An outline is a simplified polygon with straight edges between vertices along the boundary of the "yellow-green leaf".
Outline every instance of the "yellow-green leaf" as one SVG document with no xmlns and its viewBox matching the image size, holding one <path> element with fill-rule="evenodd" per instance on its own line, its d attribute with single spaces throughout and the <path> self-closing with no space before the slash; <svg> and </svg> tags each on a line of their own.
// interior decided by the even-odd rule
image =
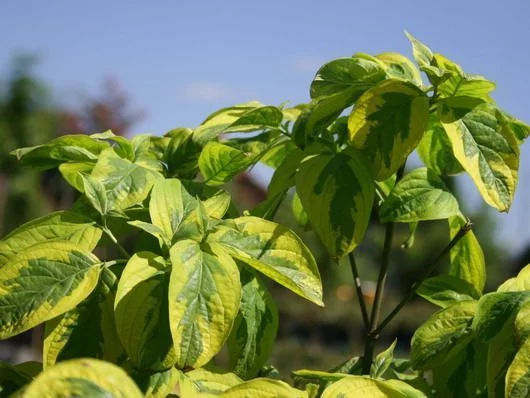
<svg viewBox="0 0 530 398">
<path fill-rule="evenodd" d="M 352 147 L 348 148 L 340 153 L 323 153 L 306 159 L 301 165 L 296 177 L 297 192 L 312 225 L 331 255 L 340 257 L 352 251 L 362 241 L 369 222 L 374 195 L 374 187 L 370 167 L 362 155 Z"/>
<path fill-rule="evenodd" d="M 202 251 L 198 243 L 190 240 L 184 240 L 176 243 L 170 250 L 172 269 L 169 288 L 169 309 L 170 327 L 177 359 L 177 366 L 182 369 L 188 367 L 199 367 L 207 363 L 214 355 L 218 353 L 228 337 L 239 308 L 241 295 L 241 288 L 237 266 L 230 256 L 220 250 L 215 250 L 213 254 Z"/>
<path fill-rule="evenodd" d="M 450 262 L 449 275 L 456 277 L 468 283 L 473 286 L 478 296 L 480 296 L 484 288 L 486 280 L 486 270 L 484 253 L 473 231 L 468 231 L 450 251 Z M 449 218 L 450 237 L 452 240 L 464 225 L 466 221 L 461 215 Z"/>
<path fill-rule="evenodd" d="M 166 398 L 173 390 L 179 379 L 180 372 L 172 366 L 171 368 L 157 372 L 133 371 L 130 374 L 144 395 L 144 398 Z"/>
<path fill-rule="evenodd" d="M 352 145 L 359 149 L 371 160 L 375 176 L 378 181 L 384 180 L 394 174 L 419 143 L 427 126 L 429 105 L 428 97 L 419 88 L 412 84 L 401 80 L 390 79 L 382 82 L 364 93 L 358 100 L 348 120 L 348 128 Z"/>
<path fill-rule="evenodd" d="M 219 397 L 224 391 L 244 382 L 238 376 L 232 373 L 214 373 L 204 369 L 195 369 L 186 373 L 180 373 L 179 389 L 181 397 L 200 398 L 204 398 Z"/>
<path fill-rule="evenodd" d="M 322 398 L 354 398 L 358 397 L 375 398 L 427 398 L 424 393 L 399 380 L 390 380 L 386 381 L 373 379 L 366 376 L 347 376 L 332 384 L 323 391 Z"/>
<path fill-rule="evenodd" d="M 450 140 L 454 154 L 464 169 L 471 177 L 485 201 L 491 206 L 501 211 L 508 211 L 512 202 L 517 182 L 519 163 L 519 150 L 517 141 L 511 130 L 501 121 L 497 117 L 497 110 L 488 103 L 475 108 L 461 119 L 451 123 L 442 123 Z"/>
<path fill-rule="evenodd" d="M 226 398 L 245 398 L 249 397 L 256 398 L 306 398 L 306 392 L 293 388 L 283 381 L 263 378 L 257 378 L 252 380 L 239 384 L 223 392 L 219 397 Z"/>
<path fill-rule="evenodd" d="M 0 339 L 4 339 L 20 333 L 70 310 L 74 308 L 90 294 L 97 284 L 100 270 L 100 261 L 77 244 L 64 241 L 55 241 L 38 244 L 22 251 L 2 267 L 0 274 Z"/>
<path fill-rule="evenodd" d="M 101 237 L 102 233 L 101 229 L 97 228 L 93 221 L 81 215 L 67 211 L 59 211 L 47 215 L 24 224 L 11 232 L 0 241 L 0 267 L 6 263 L 8 259 L 36 244 L 53 241 L 68 241 L 76 244 L 81 250 L 90 251 L 94 250 Z"/>
<path fill-rule="evenodd" d="M 287 228 L 273 222 L 256 217 L 248 216 L 235 219 L 219 226 L 216 231 L 210 234 L 207 239 L 213 244 L 218 243 L 234 257 L 249 265 L 270 278 L 303 297 L 319 305 L 323 305 L 322 300 L 322 285 L 317 265 L 310 251 L 296 234 Z"/>
<path fill-rule="evenodd" d="M 63 362 L 41 373 L 27 388 L 23 393 L 23 397 L 28 398 L 59 397 L 82 397 L 105 398 L 109 397 L 118 398 L 140 398 L 144 396 L 135 384 L 124 371 L 115 365 L 97 359 L 76 359 Z"/>
<path fill-rule="evenodd" d="M 499 286 L 497 290 L 498 292 L 519 291 L 530 291 L 530 263 L 522 269 L 516 277 L 509 279 Z"/>
<path fill-rule="evenodd" d="M 149 211 L 151 220 L 154 225 L 161 229 L 167 242 L 171 243 L 174 235 L 178 229 L 184 217 L 184 200 L 188 198 L 183 195 L 184 188 L 178 179 L 161 179 L 154 183 L 149 204 Z"/>
<path fill-rule="evenodd" d="M 511 398 L 528 397 L 530 394 L 530 338 L 528 337 L 519 349 L 506 373 L 506 377 L 505 398 Z"/>
<path fill-rule="evenodd" d="M 131 257 L 124 270 L 119 282 L 114 305 L 117 331 L 121 342 L 131 361 L 139 368 L 157 370 L 165 369 L 175 364 L 177 359 L 172 342 L 169 323 L 168 294 L 169 284 L 169 271 L 166 267 L 165 260 L 161 257 L 149 252 L 140 252 Z"/>
<path fill-rule="evenodd" d="M 102 269 L 99 282 L 97 286 L 88 298 L 73 309 L 58 317 L 46 322 L 44 335 L 43 364 L 45 368 L 53 365 L 57 362 L 69 359 L 85 357 L 97 358 L 116 363 L 118 359 L 124 352 L 117 335 L 114 314 L 114 302 L 117 280 L 114 274 L 108 269 Z"/>
<path fill-rule="evenodd" d="M 410 82 L 419 87 L 423 84 L 420 72 L 410 59 L 398 53 L 388 52 L 376 55 L 376 58 L 382 61 L 385 66 L 385 72 L 390 78 L 401 79 Z"/>
</svg>

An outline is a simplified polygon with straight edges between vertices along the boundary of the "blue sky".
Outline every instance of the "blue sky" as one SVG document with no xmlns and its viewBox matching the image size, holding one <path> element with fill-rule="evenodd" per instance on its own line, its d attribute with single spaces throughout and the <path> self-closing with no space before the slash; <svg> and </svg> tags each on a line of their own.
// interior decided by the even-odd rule
<svg viewBox="0 0 530 398">
<path fill-rule="evenodd" d="M 461 64 L 466 72 L 481 74 L 497 83 L 495 98 L 501 106 L 525 121 L 530 122 L 528 71 L 530 67 L 530 0 L 482 1 L 346 1 L 311 2 L 307 1 L 118 1 L 7 0 L 2 2 L 0 14 L 0 76 L 4 75 L 15 52 L 32 52 L 38 54 L 41 60 L 37 71 L 52 87 L 59 101 L 73 101 L 82 93 L 97 93 L 106 77 L 115 76 L 138 106 L 145 111 L 146 117 L 136 128 L 136 132 L 162 133 L 177 126 L 196 126 L 210 112 L 223 106 L 255 99 L 274 105 L 289 100 L 295 103 L 308 101 L 308 86 L 318 66 L 328 60 L 358 52 L 376 53 L 393 50 L 411 56 L 410 46 L 402 31 L 406 29 L 438 52 Z M 522 164 L 518 196 L 509 215 L 501 216 L 505 240 L 517 239 L 517 245 L 530 238 L 528 203 L 530 199 L 530 159 Z M 530 152 L 527 143 L 522 150 L 528 159 Z"/>
</svg>

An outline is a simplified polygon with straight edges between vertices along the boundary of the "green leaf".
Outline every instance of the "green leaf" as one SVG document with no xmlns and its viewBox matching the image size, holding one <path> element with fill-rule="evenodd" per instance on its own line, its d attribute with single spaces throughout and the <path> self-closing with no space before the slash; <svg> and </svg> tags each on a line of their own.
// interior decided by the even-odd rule
<svg viewBox="0 0 530 398">
<path fill-rule="evenodd" d="M 527 397 L 530 393 L 530 338 L 527 338 L 518 351 L 506 374 L 506 386 L 504 395 L 506 398 Z"/>
<path fill-rule="evenodd" d="M 473 297 L 479 297 L 484 289 L 486 278 L 486 271 L 484 254 L 478 241 L 473 231 L 468 231 L 450 251 L 450 262 L 449 275 L 456 277 L 468 283 L 474 287 L 476 293 Z M 450 238 L 453 239 L 462 227 L 466 224 L 466 220 L 461 216 L 457 216 L 449 218 Z"/>
<path fill-rule="evenodd" d="M 437 115 L 440 120 L 445 123 L 450 123 L 462 118 L 478 106 L 489 101 L 487 98 L 466 96 L 458 96 L 456 97 L 451 97 L 440 99 L 436 102 Z M 436 114 L 430 114 L 433 116 Z"/>
<path fill-rule="evenodd" d="M 228 340 L 228 349 L 230 357 L 230 367 L 236 374 L 244 379 L 255 377 L 267 360 L 272 350 L 278 329 L 278 311 L 273 299 L 262 281 L 247 270 L 243 268 L 241 272 L 242 292 L 240 309 Z"/>
<path fill-rule="evenodd" d="M 442 123 L 452 144 L 453 153 L 465 170 L 471 177 L 485 201 L 491 206 L 501 211 L 508 211 L 512 201 L 517 181 L 519 162 L 519 151 L 518 144 L 513 134 L 506 126 L 497 119 L 497 111 L 493 106 L 486 104 L 475 108 L 461 119 L 451 123 Z"/>
<path fill-rule="evenodd" d="M 104 186 L 100 181 L 87 176 L 81 175 L 83 183 L 83 190 L 86 196 L 94 208 L 102 215 L 106 215 L 112 205 L 108 202 L 107 193 Z"/>
<path fill-rule="evenodd" d="M 124 371 L 115 365 L 100 360 L 92 359 L 76 359 L 63 362 L 47 370 L 39 375 L 27 388 L 24 392 L 23 396 L 29 398 L 42 398 L 45 391 L 47 396 L 54 397 L 66 397 L 81 396 L 99 398 L 113 397 L 120 398 L 141 398 L 143 395 L 135 384 L 127 375 Z"/>
<path fill-rule="evenodd" d="M 392 190 L 381 206 L 379 211 L 379 215 L 382 222 L 414 222 L 428 220 L 445 219 L 460 213 L 458 202 L 439 177 L 432 171 L 426 168 L 419 168 L 408 173 Z"/>
<path fill-rule="evenodd" d="M 3 266 L 0 275 L 0 340 L 16 335 L 37 325 L 64 313 L 74 308 L 89 295 L 96 286 L 100 270 L 100 261 L 93 255 L 85 251 L 78 245 L 70 242 L 54 241 L 35 245 L 22 251 Z"/>
<path fill-rule="evenodd" d="M 76 244 L 79 249 L 86 251 L 93 251 L 102 236 L 102 231 L 96 227 L 93 221 L 81 215 L 67 211 L 57 211 L 24 224 L 11 232 L 0 241 L 0 268 L 11 258 L 35 244 L 53 241 L 68 241 Z"/>
<path fill-rule="evenodd" d="M 516 277 L 509 279 L 499 286 L 497 290 L 499 292 L 530 291 L 530 263 L 522 269 Z"/>
<path fill-rule="evenodd" d="M 147 373 L 144 371 L 132 371 L 131 376 L 142 392 L 145 398 L 166 398 L 173 390 L 179 379 L 179 371 L 173 367 L 166 370 L 152 373 Z"/>
<path fill-rule="evenodd" d="M 325 153 L 308 158 L 302 163 L 296 177 L 297 192 L 312 225 L 331 255 L 340 257 L 352 251 L 362 241 L 369 222 L 374 195 L 374 187 L 369 167 L 363 156 L 351 146 L 337 154 Z"/>
<path fill-rule="evenodd" d="M 135 149 L 132 142 L 121 136 L 115 135 L 111 130 L 107 130 L 102 133 L 91 134 L 90 137 L 99 141 L 107 141 L 113 143 L 113 150 L 121 157 L 133 161 L 135 160 Z"/>
<path fill-rule="evenodd" d="M 219 110 L 208 117 L 198 128 L 194 130 L 193 135 L 195 141 L 203 144 L 211 140 L 224 133 L 235 132 L 246 132 L 278 128 L 283 118 L 282 112 L 277 108 L 273 106 L 264 106 L 258 102 L 251 102 L 249 103 L 237 105 Z"/>
<path fill-rule="evenodd" d="M 217 142 L 210 142 L 205 147 L 200 154 L 198 162 L 199 168 L 205 180 L 205 183 L 211 185 L 220 185 L 226 183 L 234 176 L 247 168 L 251 164 L 252 159 L 240 150 L 231 147 Z"/>
<path fill-rule="evenodd" d="M 420 66 L 427 66 L 431 65 L 433 57 L 433 53 L 428 47 L 418 40 L 412 35 L 405 31 L 405 34 L 412 44 L 413 48 L 413 54 L 416 61 Z"/>
<path fill-rule="evenodd" d="M 75 308 L 58 317 L 46 322 L 44 334 L 44 345 L 43 360 L 45 369 L 63 360 L 86 357 L 97 358 L 116 363 L 123 352 L 116 330 L 114 314 L 114 302 L 117 280 L 114 274 L 107 269 L 102 269 L 99 282 L 97 286 L 88 298 Z"/>
<path fill-rule="evenodd" d="M 522 306 L 530 301 L 530 291 L 524 292 L 499 292 L 489 293 L 483 296 L 479 301 L 477 307 L 476 315 L 473 321 L 472 328 L 477 338 L 486 343 L 492 339 L 507 325 L 513 322 L 519 310 Z"/>
<path fill-rule="evenodd" d="M 327 63 L 320 68 L 311 84 L 310 93 L 312 99 L 317 99 L 335 94 L 346 90 L 350 90 L 362 93 L 386 77 L 385 72 L 380 63 L 370 60 L 358 57 L 350 57 L 348 58 L 339 58 Z"/>
<path fill-rule="evenodd" d="M 163 159 L 167 166 L 168 176 L 183 176 L 193 178 L 198 165 L 198 159 L 202 147 L 193 140 L 193 133 L 191 129 L 185 128 L 178 128 L 168 132 L 165 135 L 167 143 L 164 150 Z"/>
<path fill-rule="evenodd" d="M 390 79 L 380 83 L 363 94 L 358 100 L 348 120 L 348 128 L 352 145 L 359 149 L 371 160 L 377 181 L 385 180 L 396 172 L 419 143 L 428 124 L 428 115 L 429 103 L 428 98 L 421 90 L 411 83 L 394 79 Z"/>
<path fill-rule="evenodd" d="M 375 378 L 382 378 L 385 373 L 389 368 L 394 358 L 394 350 L 397 342 L 396 338 L 391 345 L 384 351 L 377 355 L 374 361 L 371 366 L 370 373 L 370 377 Z"/>
<path fill-rule="evenodd" d="M 306 396 L 305 392 L 294 388 L 282 381 L 278 380 L 263 378 L 258 378 L 242 383 L 230 388 L 223 393 L 221 397 L 228 398 L 244 398 L 248 397 L 259 398 L 305 398 Z"/>
<path fill-rule="evenodd" d="M 273 222 L 256 217 L 240 217 L 218 226 L 216 231 L 207 236 L 207 241 L 213 244 L 218 243 L 229 252 L 231 256 L 245 263 L 304 298 L 322 306 L 322 285 L 317 265 L 310 251 L 296 234 L 287 228 Z"/>
<path fill-rule="evenodd" d="M 272 177 L 271 181 L 268 188 L 268 196 L 271 197 L 285 194 L 288 189 L 295 185 L 295 179 L 297 171 L 301 162 L 306 155 L 299 149 L 295 149 L 287 155 L 283 161 L 276 170 Z"/>
<path fill-rule="evenodd" d="M 452 356 L 458 353 L 467 343 L 470 337 L 470 328 L 477 304 L 475 301 L 461 301 L 434 314 L 416 330 L 411 341 L 411 358 L 414 363 L 416 368 L 423 369 L 431 369 L 441 364 Z"/>
<path fill-rule="evenodd" d="M 128 221 L 127 223 L 132 226 L 140 229 L 148 233 L 158 239 L 160 246 L 167 245 L 165 246 L 170 247 L 171 243 L 167 238 L 162 229 L 150 223 L 145 222 L 137 220 L 132 221 Z"/>
<path fill-rule="evenodd" d="M 128 262 L 119 281 L 114 304 L 117 331 L 121 342 L 131 361 L 140 369 L 162 370 L 172 366 L 176 363 L 177 359 L 171 338 L 168 301 L 169 279 L 169 271 L 163 258 L 148 252 L 141 252 L 135 254 Z"/>
<path fill-rule="evenodd" d="M 387 52 L 375 56 L 384 63 L 386 73 L 390 78 L 408 81 L 419 87 L 422 87 L 423 83 L 420 72 L 414 64 L 406 57 L 398 53 Z"/>
<path fill-rule="evenodd" d="M 22 388 L 31 382 L 32 378 L 19 370 L 14 366 L 0 361 L 0 397 L 15 397 L 14 393 Z"/>
<path fill-rule="evenodd" d="M 441 176 L 458 174 L 462 172 L 463 168 L 453 154 L 450 140 L 436 115 L 431 115 L 428 128 L 425 132 L 417 148 L 418 155 L 427 167 L 432 170 L 437 174 Z"/>
<path fill-rule="evenodd" d="M 185 373 L 181 373 L 180 376 L 179 388 L 181 397 L 190 397 L 207 398 L 220 396 L 223 392 L 244 382 L 238 376 L 232 373 L 215 373 L 202 369 L 195 369 Z"/>
<path fill-rule="evenodd" d="M 95 162 L 102 151 L 109 148 L 108 143 L 99 141 L 82 134 L 75 135 L 64 135 L 53 140 L 43 145 L 18 149 L 12 152 L 23 165 L 38 170 L 45 170 L 54 168 L 65 162 Z"/>
<path fill-rule="evenodd" d="M 451 306 L 456 302 L 473 300 L 478 298 L 477 293 L 474 287 L 465 281 L 454 276 L 448 275 L 439 275 L 441 276 L 432 277 L 425 280 L 418 289 L 417 294 L 430 302 L 443 308 Z"/>
<path fill-rule="evenodd" d="M 124 210 L 140 203 L 147 197 L 156 179 L 162 177 L 159 173 L 150 169 L 129 161 L 120 157 L 111 149 L 102 152 L 99 157 L 98 161 L 91 174 L 91 178 L 99 181 L 104 185 L 110 206 L 109 210 Z"/>
<path fill-rule="evenodd" d="M 299 380 L 314 381 L 318 381 L 319 383 L 324 382 L 334 382 L 351 375 L 347 373 L 335 372 L 326 372 L 314 370 L 300 369 L 302 370 L 297 370 L 292 372 L 293 378 L 295 381 Z"/>
<path fill-rule="evenodd" d="M 391 380 L 385 381 L 372 379 L 366 376 L 350 376 L 341 379 L 325 389 L 322 398 L 335 398 L 339 397 L 344 398 L 364 397 L 369 398 L 426 398 L 426 395 L 420 391 L 399 380 Z"/>
<path fill-rule="evenodd" d="M 239 308 L 241 296 L 241 287 L 239 279 L 239 272 L 236 264 L 228 255 L 221 250 L 214 250 L 214 255 L 203 251 L 198 243 L 190 240 L 186 240 L 177 242 L 170 250 L 172 269 L 169 290 L 169 303 L 170 327 L 179 368 L 194 367 L 199 367 L 207 363 L 214 355 L 218 353 L 228 337 Z"/>
</svg>

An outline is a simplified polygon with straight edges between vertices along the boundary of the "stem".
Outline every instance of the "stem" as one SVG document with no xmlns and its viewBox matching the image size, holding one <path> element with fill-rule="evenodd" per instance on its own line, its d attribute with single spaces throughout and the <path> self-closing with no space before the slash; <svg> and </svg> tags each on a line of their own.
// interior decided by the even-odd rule
<svg viewBox="0 0 530 398">
<path fill-rule="evenodd" d="M 367 309 L 365 300 L 362 289 L 362 286 L 357 266 L 353 252 L 351 252 L 348 254 L 353 277 L 360 308 L 361 310 L 365 332 L 368 333 L 370 326 L 370 322 Z"/>
<path fill-rule="evenodd" d="M 439 263 L 450 251 L 472 228 L 472 224 L 468 221 L 459 231 L 451 241 L 440 253 L 433 261 L 432 263 L 425 268 L 423 273 L 422 273 L 417 281 L 413 283 L 408 292 L 399 303 L 385 318 L 381 323 L 372 333 L 376 335 L 380 333 L 384 328 L 400 311 L 404 306 L 414 295 L 418 289 L 428 276 L 432 273 Z"/>
<path fill-rule="evenodd" d="M 382 261 L 381 266 L 377 282 L 375 295 L 371 313 L 370 326 L 365 347 L 363 363 L 363 374 L 368 374 L 372 363 L 376 341 L 379 336 L 373 332 L 377 329 L 382 305 L 384 290 L 388 273 L 388 269 L 390 261 L 390 256 L 395 226 L 394 222 L 390 222 L 386 225 Z M 406 160 L 398 171 L 396 177 L 396 185 L 403 178 L 406 162 Z"/>
<path fill-rule="evenodd" d="M 118 241 L 111 231 L 107 226 L 107 223 L 105 217 L 103 220 L 103 226 L 101 226 L 101 227 L 103 231 L 111 240 L 117 247 L 123 256 L 125 256 L 127 259 L 131 257 L 130 255 Z"/>
</svg>

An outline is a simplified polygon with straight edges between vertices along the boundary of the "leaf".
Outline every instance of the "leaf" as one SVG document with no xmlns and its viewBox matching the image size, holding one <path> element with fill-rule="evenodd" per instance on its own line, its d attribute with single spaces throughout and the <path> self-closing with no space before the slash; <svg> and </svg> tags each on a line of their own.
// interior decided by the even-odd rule
<svg viewBox="0 0 530 398">
<path fill-rule="evenodd" d="M 301 165 L 296 177 L 297 192 L 312 225 L 331 255 L 340 257 L 352 251 L 362 241 L 369 222 L 374 195 L 374 186 L 368 164 L 362 155 L 353 148 L 349 147 L 338 154 L 323 153 L 306 159 Z"/>
<path fill-rule="evenodd" d="M 396 338 L 391 345 L 385 350 L 376 356 L 374 361 L 371 366 L 370 373 L 370 377 L 375 378 L 382 378 L 385 373 L 389 368 L 393 360 L 394 356 L 394 350 L 397 342 Z"/>
<path fill-rule="evenodd" d="M 14 393 L 21 389 L 31 381 L 31 377 L 18 370 L 16 366 L 13 366 L 4 362 L 0 361 L 0 396 L 5 397 L 11 397 L 15 396 Z"/>
<path fill-rule="evenodd" d="M 357 91 L 359 94 L 365 91 L 386 77 L 385 72 L 381 65 L 377 62 L 359 57 L 351 57 L 347 58 L 339 58 L 327 63 L 320 68 L 311 84 L 310 93 L 312 99 L 317 99 L 329 96 L 347 90 Z"/>
<path fill-rule="evenodd" d="M 198 161 L 199 168 L 205 180 L 205 183 L 211 185 L 220 185 L 226 183 L 234 176 L 247 168 L 251 164 L 252 159 L 240 150 L 231 147 L 217 142 L 209 142 L 202 151 Z"/>
<path fill-rule="evenodd" d="M 240 309 L 227 343 L 230 359 L 230 368 L 239 376 L 244 379 L 255 377 L 267 360 L 272 350 L 278 329 L 278 312 L 275 302 L 263 283 L 259 278 L 243 268 L 241 272 L 242 292 Z"/>
<path fill-rule="evenodd" d="M 432 171 L 426 168 L 420 168 L 412 171 L 405 175 L 403 179 L 397 183 L 379 209 L 379 217 L 382 222 L 414 222 L 428 220 L 445 219 L 460 213 L 458 202 L 439 177 Z"/>
<path fill-rule="evenodd" d="M 468 231 L 450 251 L 450 262 L 449 275 L 456 277 L 467 282 L 474 287 L 476 293 L 474 297 L 480 296 L 484 288 L 486 280 L 486 271 L 484 254 L 478 241 L 473 231 Z M 455 216 L 448 219 L 450 230 L 450 238 L 453 239 L 467 221 L 460 216 Z"/>
<path fill-rule="evenodd" d="M 495 83 L 491 82 L 480 76 L 471 76 L 464 73 L 459 65 L 456 64 L 439 54 L 434 54 L 433 63 L 437 67 L 451 72 L 451 76 L 437 86 L 437 92 L 440 98 L 457 97 L 463 96 L 466 97 L 487 98 L 488 94 L 495 89 Z"/>
<path fill-rule="evenodd" d="M 153 187 L 149 204 L 149 211 L 151 220 L 154 226 L 158 227 L 162 232 L 166 242 L 171 244 L 174 234 L 177 232 L 184 217 L 184 202 L 188 195 L 183 194 L 184 189 L 181 183 L 178 179 L 161 179 L 156 181 Z"/>
<path fill-rule="evenodd" d="M 22 166 L 30 167 L 33 169 L 41 171 L 54 168 L 65 162 L 95 162 L 102 151 L 109 148 L 108 143 L 99 141 L 82 134 L 75 135 L 64 135 L 52 140 L 46 144 L 32 147 L 21 148 L 12 152 L 17 158 L 21 162 Z"/>
<path fill-rule="evenodd" d="M 224 133 L 235 132 L 246 132 L 278 128 L 283 118 L 282 112 L 277 108 L 273 106 L 264 106 L 258 102 L 251 102 L 249 103 L 237 105 L 219 110 L 211 115 L 197 128 L 193 131 L 193 137 L 196 142 L 203 144 L 211 140 Z"/>
<path fill-rule="evenodd" d="M 530 338 L 527 338 L 518 351 L 506 374 L 506 387 L 504 396 L 508 398 L 523 397 L 530 395 Z"/>
<path fill-rule="evenodd" d="M 351 375 L 341 379 L 325 389 L 322 398 L 334 398 L 338 397 L 345 398 L 363 397 L 372 398 L 424 398 L 427 396 L 420 391 L 399 380 L 391 380 L 385 381 L 372 379 L 366 376 L 351 376 Z"/>
<path fill-rule="evenodd" d="M 421 90 L 412 84 L 401 80 L 390 79 L 380 83 L 363 94 L 357 101 L 348 121 L 348 128 L 352 145 L 360 150 L 371 160 L 375 176 L 378 181 L 384 180 L 394 174 L 419 143 L 427 127 L 429 103 L 428 98 Z"/>
<path fill-rule="evenodd" d="M 475 301 L 461 301 L 434 314 L 416 330 L 411 341 L 411 358 L 416 368 L 423 369 L 431 369 L 443 363 L 461 350 L 467 343 L 470 337 L 470 328 L 477 304 Z"/>
<path fill-rule="evenodd" d="M 36 244 L 53 241 L 68 241 L 76 244 L 79 249 L 87 251 L 93 251 L 102 236 L 102 231 L 96 227 L 93 221 L 81 215 L 67 211 L 57 211 L 24 224 L 11 232 L 0 241 L 0 268 L 7 263 L 9 259 L 15 256 L 19 253 Z"/>
<path fill-rule="evenodd" d="M 85 195 L 88 199 L 93 207 L 97 210 L 99 214 L 104 215 L 108 213 L 110 207 L 109 204 L 106 191 L 104 186 L 100 181 L 81 174 L 81 176 L 83 183 L 83 188 Z"/>
<path fill-rule="evenodd" d="M 107 130 L 102 133 L 91 134 L 90 137 L 99 141 L 107 141 L 113 143 L 113 149 L 120 157 L 133 161 L 136 159 L 135 149 L 132 142 L 121 136 L 114 134 L 111 130 Z"/>
<path fill-rule="evenodd" d="M 169 303 L 170 327 L 177 359 L 177 367 L 181 368 L 192 367 L 199 367 L 207 363 L 214 355 L 218 353 L 228 337 L 239 308 L 241 296 L 241 288 L 238 268 L 234 261 L 222 251 L 214 249 L 214 254 L 203 252 L 198 243 L 190 240 L 183 240 L 175 244 L 170 251 L 172 267 L 169 289 Z"/>
<path fill-rule="evenodd" d="M 131 376 L 134 380 L 142 392 L 145 398 L 166 398 L 172 391 L 179 379 L 179 371 L 173 367 L 166 370 L 152 373 L 148 373 L 140 371 L 133 371 Z"/>
<path fill-rule="evenodd" d="M 257 378 L 252 380 L 239 384 L 225 391 L 221 396 L 224 398 L 244 398 L 248 397 L 259 398 L 275 398 L 279 397 L 284 398 L 306 398 L 305 392 L 294 388 L 282 381 L 278 380 L 262 378 Z"/>
<path fill-rule="evenodd" d="M 100 154 L 98 161 L 91 174 L 91 178 L 99 181 L 104 185 L 110 206 L 109 210 L 124 210 L 140 203 L 147 197 L 156 179 L 161 177 L 160 174 L 152 170 L 131 162 L 116 155 L 110 148 Z"/>
<path fill-rule="evenodd" d="M 420 66 L 430 66 L 433 58 L 433 54 L 431 50 L 425 45 L 410 34 L 405 31 L 405 34 L 411 42 L 413 46 L 413 54 L 416 61 Z"/>
<path fill-rule="evenodd" d="M 230 223 L 220 224 L 216 230 L 207 237 L 207 241 L 213 244 L 217 243 L 229 252 L 231 256 L 247 264 L 297 294 L 322 307 L 322 285 L 317 265 L 310 251 L 298 236 L 287 228 L 273 222 L 250 216 L 231 219 Z"/>
<path fill-rule="evenodd" d="M 530 291 L 530 263 L 522 269 L 516 277 L 509 279 L 499 286 L 497 290 L 499 292 Z"/>
<path fill-rule="evenodd" d="M 67 163 L 63 163 L 59 165 L 59 170 L 61 174 L 68 184 L 75 188 L 77 191 L 82 192 L 85 190 L 82 175 L 91 173 L 95 165 L 95 161 L 93 162 L 83 162 Z"/>
<path fill-rule="evenodd" d="M 193 139 L 193 130 L 186 128 L 178 128 L 172 130 L 165 134 L 167 145 L 164 150 L 163 159 L 166 165 L 167 165 L 168 175 L 173 177 L 178 176 L 193 177 L 197 168 L 199 155 L 202 148 L 200 144 L 196 143 Z"/>
<path fill-rule="evenodd" d="M 335 372 L 326 372 L 314 370 L 300 369 L 302 370 L 297 370 L 292 372 L 293 379 L 296 381 L 300 380 L 311 381 L 318 381 L 319 383 L 326 382 L 334 382 L 351 375 L 347 373 Z"/>
<path fill-rule="evenodd" d="M 79 245 L 69 242 L 56 241 L 37 244 L 20 252 L 4 265 L 0 274 L 0 340 L 16 335 L 37 325 L 73 309 L 90 294 L 97 284 L 100 270 L 99 266 L 100 262 L 95 256 L 85 251 Z"/>
<path fill-rule="evenodd" d="M 519 310 L 522 306 L 530 301 L 530 291 L 524 292 L 499 292 L 489 293 L 481 297 L 478 303 L 476 314 L 472 326 L 474 333 L 479 340 L 485 343 L 489 342 L 493 338 L 502 330 L 505 325 L 512 323 Z"/>
<path fill-rule="evenodd" d="M 99 282 L 89 297 L 75 308 L 58 317 L 46 322 L 44 332 L 44 348 L 43 357 L 44 367 L 47 368 L 63 360 L 86 357 L 97 358 L 116 363 L 123 352 L 116 330 L 114 314 L 114 302 L 117 280 L 115 275 L 108 269 L 102 269 Z"/>
<path fill-rule="evenodd" d="M 170 332 L 168 298 L 170 276 L 164 259 L 156 254 L 148 252 L 139 252 L 130 258 L 119 281 L 114 304 L 117 331 L 121 342 L 131 361 L 140 369 L 162 370 L 172 366 L 176 363 L 177 357 L 174 349 Z"/>
<path fill-rule="evenodd" d="M 217 397 L 230 388 L 242 383 L 244 382 L 236 375 L 232 373 L 214 373 L 204 369 L 194 369 L 189 372 L 180 374 L 179 388 L 181 397 L 198 397 L 202 398 Z"/>
<path fill-rule="evenodd" d="M 447 308 L 460 301 L 468 301 L 479 298 L 474 287 L 465 281 L 450 275 L 442 275 L 434 277 L 428 278 L 422 283 L 417 292 L 418 295 L 430 302 L 443 308 Z"/>
<path fill-rule="evenodd" d="M 54 397 L 87 396 L 96 398 L 100 397 L 133 398 L 141 398 L 143 395 L 135 384 L 127 375 L 124 371 L 115 365 L 100 360 L 92 359 L 75 359 L 73 360 L 65 361 L 47 370 L 39 375 L 27 388 L 24 392 L 24 397 L 31 398 L 42 398 L 45 391 L 47 396 Z"/>
<path fill-rule="evenodd" d="M 307 213 L 304 209 L 302 204 L 300 198 L 296 192 L 295 192 L 292 199 L 291 204 L 291 209 L 294 216 L 299 225 L 306 228 L 309 222 L 309 217 Z"/>
<path fill-rule="evenodd" d="M 462 172 L 463 168 L 453 154 L 451 143 L 437 116 L 430 116 L 428 129 L 425 132 L 417 148 L 418 155 L 427 167 L 440 176 L 452 175 L 456 175 Z"/>
<path fill-rule="evenodd" d="M 464 169 L 471 177 L 485 201 L 491 206 L 501 211 L 508 211 L 512 201 L 517 181 L 519 162 L 519 153 L 518 144 L 512 132 L 495 117 L 497 112 L 493 106 L 486 104 L 475 108 L 461 119 L 451 123 L 442 123 L 451 142 L 454 154 Z"/>
<path fill-rule="evenodd" d="M 386 73 L 390 78 L 408 81 L 419 87 L 422 87 L 423 83 L 420 72 L 412 62 L 406 57 L 398 53 L 388 52 L 376 55 L 376 58 L 380 60 L 384 63 Z"/>
<path fill-rule="evenodd" d="M 289 153 L 274 173 L 268 188 L 268 197 L 282 195 L 290 188 L 295 185 L 295 177 L 300 164 L 305 156 L 304 152 L 299 149 L 296 149 Z"/>
</svg>

